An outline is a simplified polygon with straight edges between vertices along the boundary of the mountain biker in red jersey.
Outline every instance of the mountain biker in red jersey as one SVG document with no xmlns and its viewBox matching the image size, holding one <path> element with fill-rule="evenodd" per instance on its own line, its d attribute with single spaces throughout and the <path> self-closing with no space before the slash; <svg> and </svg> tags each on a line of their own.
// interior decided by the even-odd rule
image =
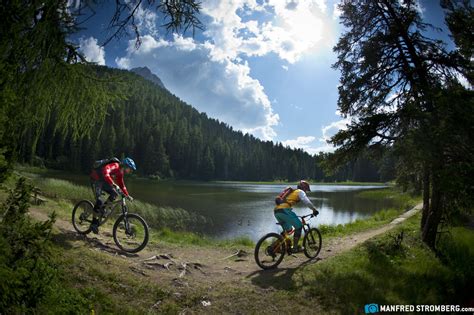
<svg viewBox="0 0 474 315">
<path fill-rule="evenodd" d="M 136 170 L 136 164 L 131 158 L 127 157 L 120 162 L 114 162 L 108 163 L 98 169 L 93 170 L 90 175 L 96 199 L 96 202 L 94 208 L 94 212 L 99 215 L 102 215 L 106 203 L 113 202 L 118 195 L 118 192 L 121 190 L 128 200 L 133 201 L 133 199 L 129 194 L 124 182 L 124 174 L 130 174 L 131 172 Z M 99 220 L 97 216 L 95 215 L 91 224 L 92 232 L 96 234 L 98 233 Z M 104 203 L 101 199 L 102 190 L 110 195 Z"/>
<path fill-rule="evenodd" d="M 301 250 L 301 249 L 298 245 L 299 238 L 300 239 L 303 226 L 300 220 L 296 214 L 292 210 L 293 206 L 301 201 L 308 207 L 313 210 L 313 214 L 316 215 L 319 213 L 315 207 L 311 202 L 307 196 L 305 192 L 311 192 L 309 183 L 301 179 L 297 186 L 297 189 L 294 190 L 286 197 L 284 202 L 276 206 L 274 210 L 274 216 L 282 226 L 285 231 L 290 231 L 294 228 L 295 229 L 294 233 L 293 246 L 292 252 L 297 252 Z"/>
</svg>

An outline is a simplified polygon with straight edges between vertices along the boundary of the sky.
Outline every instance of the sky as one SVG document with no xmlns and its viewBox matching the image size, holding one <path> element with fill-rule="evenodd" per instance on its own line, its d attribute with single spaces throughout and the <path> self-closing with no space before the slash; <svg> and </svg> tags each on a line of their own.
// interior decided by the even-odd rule
<svg viewBox="0 0 474 315">
<path fill-rule="evenodd" d="M 343 30 L 339 22 L 338 0 L 203 0 L 199 17 L 205 30 L 187 34 L 169 34 L 160 25 L 164 22 L 153 8 L 140 7 L 136 15 L 137 22 L 142 39 L 140 47 L 136 48 L 134 36 L 126 37 L 103 44 L 110 35 L 106 28 L 115 8 L 113 3 L 95 6 L 96 13 L 83 24 L 84 29 L 73 36 L 87 60 L 114 68 L 127 69 L 146 66 L 161 79 L 168 90 L 198 110 L 235 128 L 264 140 L 270 140 L 295 148 L 301 148 L 311 154 L 335 150 L 326 141 L 339 130 L 344 128 L 349 121 L 338 114 L 337 107 L 339 72 L 331 67 L 337 57 L 332 50 Z M 419 10 L 423 17 L 435 26 L 444 28 L 444 16 L 436 0 L 420 0 Z M 80 0 L 70 0 L 72 6 L 78 5 Z"/>
</svg>

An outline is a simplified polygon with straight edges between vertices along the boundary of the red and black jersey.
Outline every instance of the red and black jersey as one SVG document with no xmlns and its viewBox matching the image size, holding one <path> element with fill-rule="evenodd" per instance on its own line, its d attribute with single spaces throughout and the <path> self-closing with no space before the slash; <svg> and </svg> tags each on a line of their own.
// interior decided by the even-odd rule
<svg viewBox="0 0 474 315">
<path fill-rule="evenodd" d="M 90 177 L 93 181 L 103 180 L 111 186 L 116 183 L 127 197 L 129 195 L 126 187 L 124 183 L 124 172 L 119 163 L 115 162 L 107 164 L 98 170 L 95 169 L 91 172 Z"/>
</svg>

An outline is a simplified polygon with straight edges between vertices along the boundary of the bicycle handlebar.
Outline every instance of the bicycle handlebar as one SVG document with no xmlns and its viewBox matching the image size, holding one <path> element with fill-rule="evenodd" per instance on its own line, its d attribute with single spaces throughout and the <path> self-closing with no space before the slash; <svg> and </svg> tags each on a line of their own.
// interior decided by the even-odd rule
<svg viewBox="0 0 474 315">
<path fill-rule="evenodd" d="M 299 218 L 304 219 L 310 217 L 308 218 L 316 217 L 317 215 L 316 213 L 316 215 L 313 213 L 310 214 L 301 216 L 298 216 Z"/>
</svg>

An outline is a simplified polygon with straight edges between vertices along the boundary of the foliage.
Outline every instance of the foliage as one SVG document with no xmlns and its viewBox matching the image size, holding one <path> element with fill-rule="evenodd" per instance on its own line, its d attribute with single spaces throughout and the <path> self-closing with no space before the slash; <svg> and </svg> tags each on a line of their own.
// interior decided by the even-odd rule
<svg viewBox="0 0 474 315">
<path fill-rule="evenodd" d="M 22 152 L 22 158 L 32 162 L 39 138 L 44 136 L 45 126 L 54 119 L 54 128 L 50 130 L 53 138 L 56 133 L 67 134 L 73 141 L 88 135 L 92 127 L 103 122 L 107 110 L 120 96 L 121 84 L 106 74 L 98 78 L 94 71 L 78 63 L 85 62 L 85 58 L 79 53 L 70 35 L 77 31 L 87 7 L 94 14 L 93 6 L 104 1 L 78 1 L 78 6 L 73 8 L 71 0 L 48 0 L 39 2 L 14 0 L 5 2 L 0 5 L 0 15 L 2 19 L 0 23 L 0 94 L 0 181 L 4 180 L 17 157 L 17 151 Z M 202 27 L 198 18 L 200 2 L 191 1 L 166 1 L 157 5 L 157 9 L 165 20 L 167 29 L 174 30 Z M 126 1 L 116 1 L 115 14 L 110 23 L 109 28 L 117 28 L 111 39 L 126 30 L 129 25 L 135 28 L 135 33 L 139 42 L 139 35 L 135 20 L 135 14 L 142 1 L 138 1 L 133 7 Z M 147 5 L 154 8 L 154 1 L 148 0 Z M 23 143 L 19 140 L 27 140 L 27 146 Z"/>
<path fill-rule="evenodd" d="M 135 199 L 134 202 L 128 204 L 131 211 L 139 214 L 146 218 L 147 223 L 152 227 L 157 229 L 164 228 L 170 228 L 176 230 L 193 230 L 193 227 L 202 226 L 208 224 L 213 224 L 209 220 L 202 216 L 185 210 L 180 208 L 160 207 L 144 202 Z M 63 209 L 57 210 L 62 212 L 66 211 L 69 215 L 73 205 L 80 200 L 84 199 L 91 200 L 93 196 L 92 190 L 85 186 L 77 185 L 65 180 L 38 177 L 33 179 L 36 186 L 41 189 L 43 195 L 53 198 L 67 200 L 72 202 L 72 204 L 68 202 L 61 202 L 60 204 Z"/>
<path fill-rule="evenodd" d="M 353 117 L 346 130 L 341 130 L 331 139 L 332 143 L 339 146 L 331 162 L 340 164 L 368 147 L 381 146 L 391 146 L 399 161 L 397 171 L 399 182 L 406 186 L 412 182 L 415 190 L 423 190 L 424 212 L 422 219 L 423 239 L 430 247 L 434 248 L 439 224 L 443 216 L 449 216 L 452 206 L 470 208 L 472 204 L 471 192 L 472 188 L 472 165 L 473 149 L 464 145 L 473 141 L 472 120 L 474 113 L 473 92 L 461 87 L 456 75 L 462 73 L 467 77 L 466 60 L 456 51 L 447 52 L 444 42 L 426 37 L 425 30 L 432 27 L 423 21 L 417 10 L 415 1 L 380 0 L 376 1 L 361 0 L 357 1 L 343 1 L 341 5 L 341 20 L 347 30 L 341 37 L 334 49 L 339 58 L 334 67 L 342 71 L 338 104 L 341 114 Z M 470 5 L 456 7 L 466 16 L 470 15 Z M 455 25 L 456 16 L 450 15 L 448 25 Z"/>
<path fill-rule="evenodd" d="M 364 313 L 364 305 L 369 303 L 409 305 L 440 304 L 467 305 L 472 286 L 472 272 L 467 265 L 474 257 L 473 252 L 469 250 L 461 250 L 473 236 L 473 232 L 465 229 L 448 246 L 454 245 L 455 250 L 448 251 L 452 263 L 444 264 L 421 240 L 417 221 L 421 218 L 417 216 L 396 230 L 374 240 L 370 240 L 355 249 L 306 268 L 298 284 L 310 296 L 318 296 L 327 311 L 339 313 Z M 399 235 L 403 230 L 403 237 L 401 241 Z"/>
<path fill-rule="evenodd" d="M 458 299 L 467 301 L 472 297 L 472 293 L 474 290 L 474 271 L 472 267 L 474 264 L 474 249 L 472 245 L 474 241 L 474 232 L 464 227 L 460 226 L 450 228 L 447 233 L 440 238 L 438 247 L 441 261 L 455 273 L 455 286 L 461 288 L 466 288 L 465 292 L 460 290 Z"/>
<path fill-rule="evenodd" d="M 472 44 L 474 41 L 474 6 L 472 5 L 472 1 L 466 0 L 441 0 L 441 6 L 446 10 L 446 22 L 451 32 L 451 35 L 457 47 L 459 53 L 461 57 L 459 61 L 461 67 L 460 72 L 463 73 L 471 85 L 474 84 L 474 63 L 473 59 L 474 53 L 474 48 Z"/>
<path fill-rule="evenodd" d="M 93 125 L 90 121 L 102 121 L 105 117 L 106 110 L 119 95 L 120 85 L 116 82 L 113 87 L 108 86 L 112 78 L 103 76 L 101 81 L 84 65 L 70 65 L 82 59 L 76 51 L 76 47 L 66 38 L 76 30 L 74 21 L 67 8 L 68 1 L 49 1 L 35 2 L 11 1 L 0 4 L 0 13 L 3 18 L 0 27 L 1 38 L 0 43 L 0 102 L 2 106 L 0 114 L 0 145 L 1 159 L 8 161 L 7 168 L 0 164 L 2 175 L 16 158 L 17 152 L 21 151 L 31 160 L 37 144 L 49 120 L 55 120 L 55 128 L 53 132 L 68 132 L 74 140 L 89 133 Z M 28 138 L 28 148 L 20 141 Z"/>
<path fill-rule="evenodd" d="M 56 275 L 55 267 L 50 258 L 50 235 L 55 218 L 54 212 L 47 221 L 40 223 L 32 223 L 27 215 L 31 190 L 31 185 L 30 187 L 23 178 L 18 180 L 17 185 L 1 208 L 2 215 L 0 229 L 0 246 L 2 253 L 0 260 L 1 289 L 0 308 L 8 313 L 22 313 L 34 309 L 49 292 Z"/>
<path fill-rule="evenodd" d="M 227 180 L 269 180 L 310 178 L 327 181 L 344 180 L 369 181 L 379 181 L 379 176 L 376 165 L 368 154 L 348 164 L 344 171 L 327 177 L 318 165 L 327 155 L 312 156 L 301 150 L 294 150 L 269 141 L 262 141 L 250 135 L 235 131 L 224 123 L 209 118 L 183 102 L 167 91 L 136 75 L 126 71 L 109 69 L 105 67 L 91 67 L 91 70 L 98 74 L 98 78 L 115 78 L 121 89 L 124 99 L 117 100 L 114 106 L 110 108 L 104 122 L 100 121 L 95 122 L 90 134 L 85 133 L 78 140 L 67 130 L 58 130 L 56 119 L 51 119 L 47 122 L 44 132 L 36 140 L 27 135 L 21 139 L 22 147 L 19 153 L 21 161 L 31 162 L 31 156 L 38 156 L 47 166 L 61 169 L 89 171 L 94 160 L 109 156 L 132 156 L 138 164 L 138 173 L 158 178 L 218 179 Z"/>
</svg>

